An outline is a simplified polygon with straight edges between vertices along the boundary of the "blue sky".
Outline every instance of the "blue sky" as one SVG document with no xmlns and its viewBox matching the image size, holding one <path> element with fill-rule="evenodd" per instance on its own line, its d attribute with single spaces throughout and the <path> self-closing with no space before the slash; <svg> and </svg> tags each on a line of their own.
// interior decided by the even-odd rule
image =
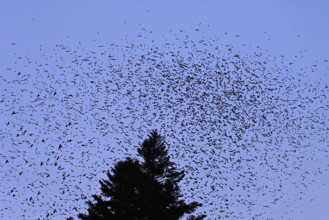
<svg viewBox="0 0 329 220">
<path fill-rule="evenodd" d="M 260 208 L 262 201 L 272 201 L 274 193 L 268 198 L 257 195 L 258 186 L 269 185 L 273 180 L 273 189 L 282 182 L 278 173 L 267 173 L 267 167 L 259 168 L 268 179 L 259 179 L 253 193 L 255 206 L 253 211 L 249 211 L 242 203 L 233 203 L 244 215 L 264 212 L 266 217 L 276 219 L 328 219 L 329 193 L 327 182 L 329 176 L 327 171 L 328 123 L 327 117 L 328 113 L 328 78 L 329 1 L 149 1 L 59 1 L 50 2 L 46 1 L 0 1 L 0 28 L 1 32 L 0 53 L 1 98 L 7 101 L 0 109 L 5 121 L 0 123 L 1 139 L 1 154 L 5 159 L 18 149 L 23 140 L 36 143 L 36 152 L 40 150 L 40 156 L 36 156 L 29 149 L 26 158 L 31 159 L 33 168 L 37 173 L 39 163 L 52 151 L 50 145 L 55 145 L 59 139 L 72 138 L 73 142 L 67 152 L 85 152 L 89 149 L 91 153 L 89 162 L 78 160 L 69 169 L 73 169 L 75 173 L 93 171 L 89 169 L 100 158 L 99 153 L 103 152 L 109 141 L 114 144 L 129 141 L 135 145 L 147 136 L 147 132 L 155 127 L 160 128 L 164 124 L 170 128 L 166 134 L 163 128 L 162 133 L 168 136 L 168 142 L 175 143 L 184 137 L 188 143 L 178 142 L 182 145 L 196 143 L 187 138 L 192 133 L 176 126 L 170 127 L 173 122 L 172 117 L 162 120 L 157 111 L 157 105 L 139 100 L 132 104 L 138 119 L 130 118 L 122 119 L 120 111 L 125 112 L 127 103 L 118 101 L 118 96 L 125 100 L 126 83 L 118 85 L 119 94 L 113 94 L 117 112 L 99 110 L 96 115 L 93 109 L 84 115 L 67 109 L 67 105 L 81 105 L 81 109 L 91 109 L 92 100 L 106 100 L 105 93 L 100 93 L 94 97 L 94 90 L 89 91 L 85 80 L 105 80 L 107 75 L 99 76 L 86 64 L 76 67 L 71 67 L 75 55 L 66 53 L 65 50 L 76 51 L 77 55 L 84 57 L 96 55 L 91 60 L 100 62 L 99 67 L 106 69 L 106 60 L 102 55 L 103 46 L 116 56 L 128 55 L 135 63 L 138 56 L 143 53 L 138 46 L 135 52 L 124 52 L 119 46 L 117 52 L 108 44 L 124 45 L 128 42 L 141 42 L 150 51 L 155 44 L 162 50 L 168 50 L 163 46 L 167 42 L 174 44 L 169 50 L 185 52 L 189 49 L 179 49 L 186 34 L 202 49 L 202 39 L 207 43 L 216 38 L 224 57 L 231 57 L 230 53 L 225 51 L 226 45 L 230 45 L 249 60 L 257 59 L 254 54 L 264 54 L 262 60 L 268 58 L 267 68 L 275 70 L 284 86 L 280 91 L 289 91 L 289 98 L 296 96 L 296 106 L 306 104 L 304 108 L 297 107 L 289 109 L 294 104 L 279 102 L 281 114 L 285 108 L 292 117 L 289 129 L 277 130 L 277 136 L 287 138 L 276 146 L 266 146 L 283 148 L 292 145 L 290 141 L 303 134 L 302 142 L 307 146 L 300 154 L 305 160 L 292 154 L 290 161 L 303 163 L 302 171 L 296 171 L 294 162 L 289 162 L 287 172 L 292 174 L 285 185 L 282 194 L 286 195 L 268 208 Z M 87 95 L 69 101 L 45 99 L 46 105 L 66 103 L 64 107 L 56 107 L 54 111 L 63 115 L 58 118 L 49 120 L 52 127 L 57 123 L 75 120 L 83 127 L 83 139 L 77 131 L 65 132 L 63 127 L 56 131 L 47 131 L 49 125 L 45 123 L 38 128 L 31 128 L 37 138 L 16 140 L 11 132 L 19 130 L 20 126 L 29 127 L 29 113 L 11 117 L 11 112 L 18 109 L 53 116 L 53 112 L 31 102 L 27 93 L 18 93 L 18 89 L 24 89 L 34 95 L 40 92 L 47 97 L 53 89 L 67 93 L 80 93 L 79 86 L 63 86 L 65 81 L 69 83 L 70 79 L 75 79 L 83 85 L 82 89 Z M 0 179 L 10 186 L 9 173 L 19 189 L 25 189 L 25 183 L 30 183 L 39 178 L 26 176 L 19 182 L 20 175 L 14 172 L 16 166 L 28 170 L 20 153 L 12 164 L 0 163 L 4 168 L 0 175 Z M 1 192 L 4 207 L 23 201 L 27 196 L 23 194 L 14 198 L 7 193 L 7 188 Z M 122 133 L 117 117 L 125 124 L 134 124 L 134 133 L 140 137 L 124 137 L 129 130 Z M 105 138 L 97 128 L 101 117 L 106 117 L 111 125 Z M 298 195 L 303 185 L 299 184 L 301 172 L 309 169 L 312 174 L 305 176 L 308 184 L 303 195 Z M 95 149 L 89 146 L 75 150 L 79 143 L 95 137 L 93 146 L 99 144 Z M 37 69 L 47 61 L 53 77 L 49 78 Z M 43 149 L 39 139 L 43 136 L 53 141 L 48 147 Z M 15 84 L 14 80 L 21 80 L 18 71 L 29 78 L 27 84 Z M 263 155 L 264 143 L 255 146 L 254 156 Z M 186 110 L 194 102 L 188 102 L 180 109 L 168 110 L 168 114 Z M 22 209 L 27 210 L 34 205 L 24 206 L 17 205 L 16 217 L 21 217 Z M 30 216 L 46 216 L 45 212 L 33 207 Z M 116 65 L 124 69 L 128 66 L 126 58 L 121 58 Z M 133 96 L 149 89 L 145 84 L 136 84 L 142 91 L 134 91 Z M 151 125 L 143 119 L 154 115 L 156 123 Z M 264 106 L 278 107 L 268 101 L 270 96 L 266 96 Z M 182 167 L 186 167 L 188 159 L 181 155 L 183 159 L 179 162 Z M 49 161 L 50 174 L 58 175 L 57 170 L 52 170 L 53 163 Z M 324 123 L 320 125 L 309 119 L 311 115 Z M 213 198 L 224 196 L 226 192 L 212 193 Z M 249 131 L 251 137 L 255 134 L 265 126 Z M 79 180 L 72 178 L 71 188 L 77 186 Z M 44 188 L 46 193 L 54 183 L 50 181 Z M 82 78 L 74 78 L 73 71 L 78 71 Z M 7 210 L 3 216 L 11 216 L 14 210 Z M 232 144 L 229 139 L 220 143 L 224 146 Z M 55 68 L 58 63 L 68 72 L 63 73 L 61 69 Z M 284 94 L 279 93 L 271 95 L 284 99 Z M 178 116 L 179 120 L 193 120 L 185 118 L 191 116 Z M 246 163 L 244 167 L 259 167 L 251 163 Z M 228 134 L 234 128 L 232 123 L 227 129 Z M 202 152 L 194 161 L 203 160 Z M 310 132 L 312 127 L 319 128 L 314 134 Z M 276 156 L 282 151 L 269 150 Z M 261 110 L 249 107 L 250 111 L 261 112 Z M 195 146 L 208 146 L 208 141 Z M 229 168 L 222 168 L 228 172 L 227 177 L 231 177 Z M 233 174 L 228 182 L 234 185 Z M 62 219 L 59 215 L 54 214 L 53 219 Z M 93 181 L 103 178 L 100 173 Z M 207 106 L 212 101 L 202 100 Z M 8 128 L 6 122 L 11 122 L 12 128 Z M 97 172 L 106 168 L 97 166 Z M 231 194 L 227 198 L 235 199 L 235 195 Z M 204 210 L 209 211 L 212 207 L 208 205 Z M 33 189 L 30 193 L 36 193 L 39 189 Z M 280 119 L 279 123 L 285 123 L 284 118 Z M 270 82 L 264 82 L 263 86 L 268 86 Z M 64 153 L 58 153 L 60 157 L 65 157 Z M 274 124 L 278 123 L 273 119 L 269 121 Z M 212 211 L 211 218 L 217 214 Z M 168 92 L 171 96 L 177 92 Z M 112 119 L 108 114 L 116 115 Z M 169 104 L 165 101 L 160 106 Z M 56 210 L 63 210 L 59 205 Z M 85 185 L 88 192 L 92 190 Z M 290 91 L 287 85 L 292 85 Z M 206 48 L 211 51 L 209 44 Z M 195 58 L 198 62 L 202 58 Z M 313 102 L 307 100 L 308 96 Z M 79 205 L 84 203 L 80 200 Z"/>
<path fill-rule="evenodd" d="M 271 50 L 271 53 L 289 55 L 298 55 L 300 50 L 308 50 L 307 55 L 312 62 L 314 58 L 325 59 L 328 54 L 328 45 L 325 40 L 329 38 L 327 28 L 329 20 L 327 13 L 328 1 L 317 1 L 313 2 L 305 1 L 233 1 L 208 1 L 201 3 L 197 1 L 159 1 L 141 1 L 137 2 L 129 1 L 118 2 L 112 1 L 85 2 L 71 1 L 67 2 L 63 1 L 49 2 L 34 1 L 30 2 L 8 1 L 1 3 L 1 26 L 3 30 L 1 45 L 8 47 L 8 43 L 16 42 L 18 47 L 27 49 L 47 44 L 56 44 L 61 42 L 80 41 L 87 41 L 94 38 L 107 41 L 116 40 L 127 34 L 132 38 L 141 30 L 139 25 L 152 31 L 155 38 L 172 30 L 182 29 L 186 31 L 192 31 L 201 23 L 201 35 L 216 35 L 231 41 L 233 36 L 240 35 L 240 41 L 247 44 L 260 45 Z M 223 35 L 225 31 L 230 34 L 225 38 Z"/>
</svg>

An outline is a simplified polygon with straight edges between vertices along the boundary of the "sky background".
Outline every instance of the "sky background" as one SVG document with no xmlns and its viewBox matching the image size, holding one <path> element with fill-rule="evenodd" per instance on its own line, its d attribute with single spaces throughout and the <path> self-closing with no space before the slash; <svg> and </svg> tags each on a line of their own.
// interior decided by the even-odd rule
<svg viewBox="0 0 329 220">
<path fill-rule="evenodd" d="M 291 144 L 290 140 L 302 134 L 305 147 L 300 155 L 306 159 L 295 159 L 306 166 L 298 172 L 291 161 L 287 165 L 292 174 L 290 178 L 282 178 L 283 184 L 286 179 L 287 183 L 278 195 L 284 195 L 277 203 L 266 208 L 260 208 L 262 201 L 272 201 L 275 193 L 270 193 L 268 198 L 260 196 L 262 191 L 255 190 L 250 196 L 255 197 L 253 211 L 249 211 L 243 204 L 233 203 L 243 214 L 224 212 L 230 216 L 238 216 L 242 219 L 248 219 L 258 213 L 265 212 L 259 219 L 269 218 L 278 219 L 329 219 L 328 156 L 326 149 L 328 145 L 328 98 L 328 94 L 329 26 L 328 1 L 147 1 L 43 1 L 0 1 L 0 54 L 1 98 L 5 100 L 0 107 L 2 117 L 6 120 L 0 121 L 1 143 L 1 172 L 0 177 L 2 186 L 0 206 L 2 217 L 15 216 L 22 219 L 23 210 L 28 210 L 26 215 L 43 218 L 46 216 L 45 205 L 25 205 L 24 198 L 31 198 L 23 193 L 13 197 L 9 194 L 11 185 L 16 185 L 17 189 L 25 190 L 25 184 L 44 179 L 39 176 L 29 178 L 28 173 L 24 178 L 15 171 L 17 167 L 25 171 L 29 169 L 23 158 L 29 159 L 34 172 L 38 172 L 40 161 L 47 160 L 52 145 L 57 145 L 59 138 L 73 139 L 71 147 L 64 152 L 86 152 L 90 146 L 74 149 L 82 142 L 95 138 L 88 163 L 77 160 L 81 165 L 72 165 L 73 172 L 93 172 L 94 161 L 98 160 L 104 146 L 110 142 L 114 145 L 122 141 L 136 145 L 147 137 L 147 133 L 154 128 L 159 128 L 161 133 L 168 136 L 168 143 L 175 143 L 192 133 L 177 127 L 171 127 L 166 134 L 166 129 L 160 129 L 162 124 L 172 124 L 172 119 L 158 120 L 162 114 L 155 115 L 157 122 L 150 125 L 141 119 L 156 111 L 157 107 L 150 102 L 151 109 L 145 108 L 143 100 L 135 101 L 136 115 L 140 120 L 123 121 L 128 124 L 134 124 L 135 132 L 123 131 L 116 119 L 122 117 L 118 112 L 125 112 L 125 102 L 116 106 L 119 110 L 114 113 L 105 140 L 102 132 L 95 128 L 100 125 L 95 119 L 102 121 L 101 116 L 108 118 L 111 111 L 81 115 L 75 111 L 70 114 L 66 107 L 55 107 L 53 112 L 48 108 L 39 111 L 25 92 L 19 93 L 19 88 L 28 91 L 35 98 L 38 92 L 44 93 L 47 106 L 53 103 L 59 106 L 63 99 L 53 100 L 48 95 L 54 90 L 69 94 L 77 92 L 80 84 L 70 84 L 73 79 L 81 83 L 82 91 L 86 91 L 91 100 L 103 100 L 105 92 L 94 95 L 86 83 L 92 79 L 102 85 L 100 81 L 108 78 L 92 73 L 98 70 L 86 64 L 71 68 L 73 60 L 91 56 L 90 60 L 101 62 L 98 67 L 112 69 L 107 67 L 105 58 L 101 56 L 105 48 L 112 48 L 110 52 L 116 56 L 128 55 L 117 60 L 116 67 L 124 69 L 129 66 L 126 58 L 131 56 L 134 63 L 139 55 L 146 53 L 138 46 L 135 51 L 128 52 L 120 47 L 110 47 L 109 44 L 125 45 L 131 42 L 140 42 L 145 45 L 146 51 L 151 51 L 156 44 L 160 50 L 167 50 L 164 45 L 168 42 L 173 44 L 169 50 L 185 52 L 179 48 L 185 34 L 203 49 L 201 39 L 207 42 L 217 38 L 216 43 L 224 45 L 221 53 L 226 57 L 234 57 L 224 50 L 225 45 L 230 45 L 249 60 L 253 59 L 255 53 L 268 57 L 268 68 L 281 69 L 284 74 L 275 73 L 284 87 L 290 79 L 292 87 L 289 96 L 291 100 L 295 91 L 302 91 L 296 99 L 299 104 L 306 100 L 307 96 L 315 101 L 307 101 L 306 109 L 298 111 L 290 109 L 290 103 L 282 102 L 282 109 L 287 109 L 296 120 L 305 113 L 305 118 L 297 122 L 295 127 L 291 124 L 292 131 L 287 132 L 277 124 L 277 131 L 287 139 L 278 145 L 285 146 Z M 23 120 L 31 117 L 28 113 L 13 117 L 11 113 L 17 109 L 42 115 L 44 111 L 59 117 L 51 119 L 51 126 L 59 122 L 77 121 L 83 128 L 84 138 L 80 137 L 81 133 L 73 131 L 67 134 L 63 128 L 46 133 L 51 128 L 45 123 L 37 128 L 31 128 L 37 138 L 23 139 L 34 143 L 41 153 L 34 157 L 30 147 L 25 156 L 17 151 L 25 147 L 23 140 L 16 140 L 13 131 L 18 132 L 21 126 L 28 127 L 29 123 Z M 269 185 L 273 181 L 273 191 L 276 185 L 275 179 L 287 174 L 267 173 L 273 180 L 255 180 L 251 181 L 259 185 Z M 317 173 L 312 176 L 308 176 L 307 187 L 301 188 L 300 175 L 309 169 Z M 85 98 L 74 97 L 74 100 L 65 101 L 67 105 L 79 102 L 83 108 L 91 106 Z M 41 202 L 45 201 L 54 183 L 45 181 L 45 197 Z M 58 209 L 49 219 L 64 219 L 59 214 L 64 207 L 53 205 Z M 316 117 L 324 123 L 319 125 L 306 117 L 306 113 Z M 42 149 L 42 137 L 54 141 L 46 148 Z M 214 206 L 208 205 L 204 209 L 213 218 L 218 214 L 211 210 Z M 78 173 L 69 185 L 73 187 L 78 185 Z M 137 84 L 144 91 L 149 92 L 147 84 Z M 42 70 L 46 61 L 50 69 L 47 74 Z M 113 97 L 125 99 L 124 91 L 117 96 L 113 92 Z M 81 205 L 85 202 L 80 199 L 78 212 L 85 212 Z M 22 75 L 29 79 L 27 84 L 20 82 Z M 255 149 L 266 148 L 262 143 L 255 144 Z M 187 163 L 181 162 L 190 160 L 186 158 L 178 164 L 186 168 Z M 30 193 L 34 196 L 40 190 L 35 187 Z M 97 184 L 98 178 L 105 178 L 100 174 L 92 179 Z M 183 111 L 187 106 L 171 110 L 175 112 Z M 255 165 L 254 169 L 259 169 L 266 174 L 267 170 Z M 16 153 L 10 164 L 4 162 Z M 309 132 L 313 126 L 319 129 L 315 133 Z M 80 78 L 74 78 L 73 72 L 81 74 Z M 61 68 L 55 68 L 58 64 L 66 70 L 63 75 Z M 66 201 L 62 196 L 53 202 Z M 53 167 L 53 161 L 49 160 L 47 166 Z M 69 210 L 76 206 L 71 200 Z M 64 50 L 76 51 L 75 56 Z M 229 168 L 222 168 L 228 172 L 226 177 L 230 177 Z M 57 169 L 48 173 L 58 175 Z M 97 172 L 105 168 L 97 165 Z M 284 119 L 278 122 L 273 119 L 272 123 L 283 123 Z M 118 90 L 126 86 L 119 83 Z M 260 151 L 255 150 L 255 154 L 264 155 Z M 91 187 L 84 185 L 90 194 Z M 244 167 L 254 167 L 247 162 Z M 290 155 L 293 162 L 297 155 Z M 70 86 L 62 86 L 65 80 Z M 7 122 L 11 122 L 12 127 L 8 128 Z M 212 46 L 205 46 L 210 52 Z M 51 71 L 52 77 L 45 77 Z M 275 103 L 265 105 L 276 107 Z M 118 159 L 123 154 L 116 153 Z M 208 104 L 211 99 L 202 101 Z M 269 81 L 261 85 L 268 86 Z M 283 99 L 280 93 L 275 95 Z M 226 193 L 214 193 L 222 196 Z M 281 89 L 288 91 L 287 86 Z M 301 189 L 304 193 L 298 196 Z M 59 156 L 68 155 L 63 152 Z M 70 194 L 65 194 L 67 200 Z M 221 204 L 217 198 L 216 204 Z M 193 144 L 192 140 L 185 140 Z M 230 194 L 229 198 L 236 198 Z"/>
</svg>

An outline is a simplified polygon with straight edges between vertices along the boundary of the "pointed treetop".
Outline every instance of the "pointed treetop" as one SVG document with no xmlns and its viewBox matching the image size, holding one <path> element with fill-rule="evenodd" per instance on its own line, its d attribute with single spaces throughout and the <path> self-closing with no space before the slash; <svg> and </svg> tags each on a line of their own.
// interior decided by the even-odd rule
<svg viewBox="0 0 329 220">
<path fill-rule="evenodd" d="M 144 160 L 143 164 L 142 162 L 143 169 L 150 173 L 154 177 L 158 179 L 167 179 L 169 178 L 178 183 L 184 176 L 184 171 L 180 172 L 176 171 L 175 166 L 174 168 L 175 163 L 171 162 L 166 148 L 166 144 L 164 138 L 158 133 L 156 129 L 151 131 L 151 132 L 147 139 L 143 142 L 141 148 L 137 149 L 138 153 Z"/>
</svg>

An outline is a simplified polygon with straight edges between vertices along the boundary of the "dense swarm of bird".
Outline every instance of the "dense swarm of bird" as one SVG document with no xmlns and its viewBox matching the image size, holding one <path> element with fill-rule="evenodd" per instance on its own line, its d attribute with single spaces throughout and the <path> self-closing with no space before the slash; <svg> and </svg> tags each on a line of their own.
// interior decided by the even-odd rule
<svg viewBox="0 0 329 220">
<path fill-rule="evenodd" d="M 328 169 L 328 85 L 326 81 L 312 81 L 310 75 L 317 67 L 297 69 L 290 62 L 271 56 L 260 48 L 248 48 L 244 54 L 237 51 L 233 45 L 223 45 L 218 38 L 194 40 L 182 31 L 172 40 L 165 39 L 162 43 L 143 42 L 143 33 L 134 41 L 97 45 L 89 50 L 80 43 L 74 46 L 57 45 L 53 50 L 40 48 L 39 57 L 26 56 L 18 57 L 17 64 L 21 69 L 11 68 L 15 75 L 12 79 L 0 78 L 0 132 L 1 154 L 0 167 L 1 194 L 0 218 L 13 217 L 31 219 L 60 219 L 75 215 L 85 208 L 85 199 L 98 191 L 98 182 L 113 163 L 127 156 L 135 156 L 135 150 L 151 129 L 157 128 L 165 135 L 173 161 L 187 171 L 181 187 L 188 201 L 201 201 L 204 205 L 198 211 L 207 213 L 209 219 L 232 219 L 271 218 L 272 213 L 267 211 L 276 204 L 289 207 L 296 200 L 303 199 L 305 188 L 316 182 L 316 177 Z"/>
</svg>

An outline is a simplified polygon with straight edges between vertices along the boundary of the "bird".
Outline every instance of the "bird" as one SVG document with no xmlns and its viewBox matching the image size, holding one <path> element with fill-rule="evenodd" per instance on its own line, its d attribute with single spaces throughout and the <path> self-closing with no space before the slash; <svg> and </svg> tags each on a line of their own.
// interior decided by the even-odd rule
<svg viewBox="0 0 329 220">
<path fill-rule="evenodd" d="M 77 214 L 84 203 L 84 198 L 92 195 L 96 190 L 92 184 L 113 161 L 135 153 L 132 146 L 143 140 L 147 130 L 153 126 L 159 127 L 166 136 L 172 159 L 188 170 L 183 191 L 188 198 L 201 200 L 208 211 L 209 218 L 217 219 L 219 215 L 228 219 L 257 218 L 272 218 L 269 209 L 279 202 L 284 206 L 290 204 L 289 198 L 299 200 L 304 197 L 303 191 L 313 184 L 313 176 L 322 176 L 328 164 L 325 159 L 329 156 L 324 146 L 311 147 L 311 138 L 321 143 L 328 142 L 326 117 L 328 104 L 328 88 L 324 81 L 310 80 L 309 74 L 321 65 L 315 63 L 301 70 L 285 56 L 274 57 L 260 46 L 241 44 L 249 51 L 245 54 L 239 52 L 240 46 L 234 43 L 224 44 L 218 37 L 197 39 L 186 30 L 173 30 L 163 36 L 163 43 L 156 43 L 146 37 L 152 34 L 145 28 L 139 34 L 139 38 L 132 41 L 124 38 L 120 42 L 89 45 L 80 42 L 75 45 L 58 45 L 48 51 L 41 47 L 39 56 L 27 55 L 17 60 L 28 67 L 31 72 L 9 80 L 0 79 L 1 111 L 4 117 L 0 137 L 4 146 L 11 146 L 4 149 L 2 166 L 8 171 L 0 174 L 5 183 L 0 192 L 8 203 L 31 198 L 35 203 L 24 204 L 25 211 L 52 209 L 50 213 L 40 211 L 38 218 L 60 218 L 66 214 Z M 298 197 L 288 190 L 292 186 L 296 188 Z M 314 165 L 311 172 L 306 166 L 311 160 Z M 203 34 L 201 24 L 193 30 Z M 75 207 L 68 213 L 63 207 Z M 7 206 L 6 213 L 11 213 L 13 209 Z M 11 65 L 11 70 L 23 70 Z M 89 191 L 89 195 L 81 196 L 82 192 Z M 239 40 L 243 41 L 243 35 L 237 34 Z"/>
</svg>

